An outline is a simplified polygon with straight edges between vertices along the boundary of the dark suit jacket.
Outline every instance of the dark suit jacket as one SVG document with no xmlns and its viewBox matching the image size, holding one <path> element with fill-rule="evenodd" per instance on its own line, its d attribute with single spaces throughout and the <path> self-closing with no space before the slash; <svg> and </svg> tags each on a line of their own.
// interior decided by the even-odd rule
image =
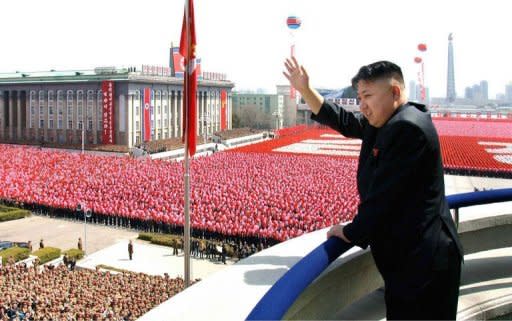
<svg viewBox="0 0 512 321">
<path fill-rule="evenodd" d="M 375 262 L 386 283 L 386 288 L 397 295 L 412 295 L 426 284 L 435 270 L 445 269 L 454 264 L 460 263 L 463 256 L 462 247 L 446 201 L 442 160 L 438 136 L 430 116 L 424 105 L 408 103 L 399 107 L 383 127 L 377 128 L 371 126 L 363 115 L 348 112 L 336 104 L 325 102 L 317 115 L 312 114 L 312 119 L 330 127 L 347 137 L 362 139 L 362 146 L 358 163 L 357 183 L 360 199 L 357 214 L 352 222 L 345 226 L 344 233 L 353 244 L 365 248 L 370 245 Z"/>
</svg>

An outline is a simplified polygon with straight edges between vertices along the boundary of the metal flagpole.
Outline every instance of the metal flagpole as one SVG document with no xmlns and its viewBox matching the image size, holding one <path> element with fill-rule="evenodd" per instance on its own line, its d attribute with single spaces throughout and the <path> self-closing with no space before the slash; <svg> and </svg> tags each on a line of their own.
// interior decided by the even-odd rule
<svg viewBox="0 0 512 321">
<path fill-rule="evenodd" d="M 190 179 L 189 148 L 188 132 L 189 128 L 190 106 L 190 100 L 188 96 L 189 86 L 189 80 L 191 49 L 191 36 L 190 23 L 189 0 L 185 0 L 185 18 L 187 41 L 187 57 L 184 58 L 186 63 L 185 68 L 184 87 L 185 109 L 186 114 L 184 127 L 185 141 L 185 156 L 184 160 L 185 166 L 184 183 L 185 193 L 184 216 L 185 220 L 184 225 L 184 274 L 185 288 L 190 287 L 190 209 Z"/>
</svg>

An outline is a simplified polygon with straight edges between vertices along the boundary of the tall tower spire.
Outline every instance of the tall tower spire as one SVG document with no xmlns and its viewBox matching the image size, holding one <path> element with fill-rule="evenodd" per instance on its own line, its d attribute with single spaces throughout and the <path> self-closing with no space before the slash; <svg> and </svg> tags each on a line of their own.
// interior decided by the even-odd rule
<svg viewBox="0 0 512 321">
<path fill-rule="evenodd" d="M 451 33 L 450 32 L 448 39 L 449 43 L 448 44 L 448 61 L 447 84 L 447 91 L 446 98 L 448 103 L 452 103 L 456 100 L 455 84 L 454 65 L 453 46 L 452 42 L 453 38 L 453 34 Z"/>
</svg>

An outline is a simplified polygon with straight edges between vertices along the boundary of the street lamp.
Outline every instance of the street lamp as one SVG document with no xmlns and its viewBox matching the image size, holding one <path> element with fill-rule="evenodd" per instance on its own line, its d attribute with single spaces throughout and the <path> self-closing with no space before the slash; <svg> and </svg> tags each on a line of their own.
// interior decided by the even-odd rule
<svg viewBox="0 0 512 321">
<path fill-rule="evenodd" d="M 78 212 L 82 211 L 84 215 L 84 256 L 88 255 L 87 254 L 87 232 L 86 228 L 87 218 L 90 218 L 92 215 L 91 210 L 89 209 L 86 210 L 85 207 L 80 204 L 77 205 L 77 210 Z"/>
</svg>

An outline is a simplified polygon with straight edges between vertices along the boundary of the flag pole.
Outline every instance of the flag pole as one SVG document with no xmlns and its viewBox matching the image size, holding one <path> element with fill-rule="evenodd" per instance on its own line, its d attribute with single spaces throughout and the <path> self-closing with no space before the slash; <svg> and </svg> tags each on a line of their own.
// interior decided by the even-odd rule
<svg viewBox="0 0 512 321">
<path fill-rule="evenodd" d="M 189 4 L 189 0 L 185 0 L 185 8 L 187 43 L 187 57 L 184 58 L 186 63 L 185 70 L 184 85 L 185 111 L 186 115 L 184 124 L 185 132 L 184 130 L 185 140 L 185 156 L 184 160 L 185 168 L 184 181 L 185 187 L 184 220 L 185 218 L 184 227 L 184 276 L 185 288 L 190 287 L 190 175 L 189 152 L 189 142 L 188 138 L 190 110 L 190 100 L 188 96 L 189 86 L 189 80 L 191 49 L 190 11 Z"/>
</svg>

